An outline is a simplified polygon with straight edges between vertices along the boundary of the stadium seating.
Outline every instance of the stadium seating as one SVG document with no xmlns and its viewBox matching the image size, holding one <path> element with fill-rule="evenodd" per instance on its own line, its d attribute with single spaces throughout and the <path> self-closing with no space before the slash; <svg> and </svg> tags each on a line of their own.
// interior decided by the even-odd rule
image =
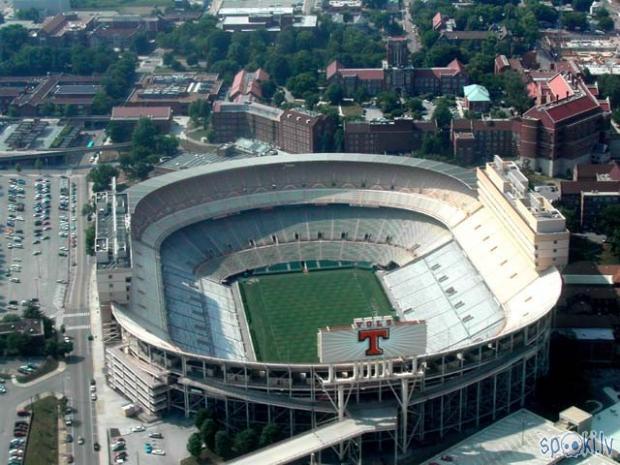
<svg viewBox="0 0 620 465">
<path fill-rule="evenodd" d="M 184 350 L 231 359 L 242 359 L 246 357 L 238 315 L 230 287 L 221 283 L 229 276 L 270 265 L 311 260 L 323 260 L 371 263 L 385 265 L 393 262 L 404 265 L 429 248 L 435 247 L 438 242 L 451 240 L 451 233 L 438 222 L 418 213 L 386 208 L 364 208 L 341 205 L 323 206 L 290 206 L 266 210 L 254 210 L 223 218 L 202 221 L 176 231 L 163 242 L 160 248 L 161 277 L 167 314 L 165 318 L 170 338 Z M 150 287 L 138 278 L 131 292 L 145 292 Z M 142 257 L 151 256 L 146 248 L 138 250 Z M 136 276 L 142 276 L 138 268 Z"/>
<path fill-rule="evenodd" d="M 381 275 L 382 282 L 391 301 L 404 320 L 424 320 L 427 324 L 427 353 L 457 348 L 494 335 L 499 331 L 504 323 L 504 312 L 489 290 L 481 277 L 466 257 L 456 242 L 452 241 L 434 251 L 402 268 Z"/>
<path fill-rule="evenodd" d="M 398 170 L 389 164 L 381 164 L 373 159 L 372 164 L 340 162 L 334 160 L 327 163 L 307 163 L 299 166 L 295 165 L 259 165 L 243 170 L 229 170 L 210 175 L 188 177 L 178 173 L 182 188 L 174 182 L 159 188 L 140 201 L 140 207 L 132 219 L 132 229 L 140 235 L 147 225 L 159 219 L 184 209 L 221 199 L 235 198 L 245 195 L 269 192 L 274 194 L 294 190 L 310 192 L 314 189 L 352 191 L 359 193 L 361 199 L 369 194 L 388 197 L 392 193 L 404 192 L 424 195 L 452 205 L 457 209 L 467 211 L 471 208 L 475 208 L 476 202 L 467 186 L 458 180 L 437 172 L 405 166 Z M 134 197 L 139 200 L 139 194 Z"/>
</svg>

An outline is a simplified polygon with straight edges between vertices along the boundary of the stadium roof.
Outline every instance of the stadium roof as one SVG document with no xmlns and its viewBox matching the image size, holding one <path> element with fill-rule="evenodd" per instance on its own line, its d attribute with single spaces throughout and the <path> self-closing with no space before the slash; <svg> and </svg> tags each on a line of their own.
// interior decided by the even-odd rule
<svg viewBox="0 0 620 465">
<path fill-rule="evenodd" d="M 188 178 L 251 166 L 258 166 L 302 162 L 356 162 L 380 164 L 388 164 L 396 166 L 403 166 L 436 172 L 457 179 L 470 188 L 475 190 L 476 184 L 476 175 L 474 171 L 441 162 L 407 157 L 361 154 L 327 153 L 314 153 L 310 154 L 290 154 L 228 161 L 220 163 L 215 163 L 197 167 L 190 172 L 184 171 L 173 172 L 157 177 L 151 178 L 128 189 L 129 209 L 133 213 L 138 202 L 152 192 L 167 185 L 184 180 Z"/>
</svg>

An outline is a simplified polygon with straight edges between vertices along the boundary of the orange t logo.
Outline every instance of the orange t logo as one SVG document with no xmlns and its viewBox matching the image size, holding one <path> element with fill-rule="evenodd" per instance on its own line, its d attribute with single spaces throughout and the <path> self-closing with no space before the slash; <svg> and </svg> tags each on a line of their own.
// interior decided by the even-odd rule
<svg viewBox="0 0 620 465">
<path fill-rule="evenodd" d="M 383 349 L 379 345 L 379 338 L 384 339 L 389 339 L 389 328 L 378 328 L 372 329 L 362 330 L 358 331 L 358 341 L 361 342 L 367 339 L 369 340 L 369 346 L 364 355 L 371 356 L 383 355 Z"/>
</svg>

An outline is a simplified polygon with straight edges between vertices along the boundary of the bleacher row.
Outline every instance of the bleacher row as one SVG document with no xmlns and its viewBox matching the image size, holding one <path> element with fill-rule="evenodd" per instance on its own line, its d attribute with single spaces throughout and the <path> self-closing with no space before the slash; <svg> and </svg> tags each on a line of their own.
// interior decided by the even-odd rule
<svg viewBox="0 0 620 465">
<path fill-rule="evenodd" d="M 427 324 L 427 351 L 434 352 L 456 348 L 497 334 L 504 324 L 504 312 L 487 287 L 483 279 L 472 265 L 456 242 L 451 242 L 406 266 L 381 276 L 385 288 L 392 302 L 397 308 L 405 320 L 425 320 Z"/>
<path fill-rule="evenodd" d="M 465 210 L 476 202 L 468 187 L 458 180 L 437 172 L 404 166 L 397 168 L 388 164 L 334 161 L 327 163 L 320 162 L 285 165 L 259 165 L 190 177 L 182 173 L 177 174 L 178 182 L 161 186 L 142 199 L 132 219 L 132 225 L 135 232 L 140 236 L 147 225 L 164 217 L 190 207 L 214 201 L 264 192 L 276 193 L 283 191 L 325 189 L 419 193 L 448 202 L 456 207 Z M 140 188 L 130 192 L 132 204 L 140 198 Z M 154 179 L 153 183 L 162 182 Z"/>
<path fill-rule="evenodd" d="M 439 223 L 423 215 L 402 210 L 361 208 L 341 205 L 324 206 L 291 206 L 268 210 L 252 211 L 220 219 L 203 221 L 178 231 L 167 238 L 161 246 L 161 256 L 172 257 L 173 263 L 183 263 L 183 267 L 195 268 L 199 264 L 203 264 L 202 274 L 218 273 L 213 279 L 222 280 L 228 275 L 265 265 L 310 259 L 321 259 L 363 261 L 384 264 L 394 261 L 400 264 L 410 260 L 417 248 L 443 237 L 450 237 L 450 233 Z M 300 244 L 312 241 L 336 242 L 323 247 L 316 245 L 306 247 Z M 231 272 L 219 271 L 222 262 L 227 262 Z M 276 250 L 262 252 L 261 247 L 279 245 Z M 385 247 L 372 247 L 367 244 L 377 244 Z M 299 244 L 286 247 L 290 242 Z M 312 252 L 309 256 L 304 256 L 304 252 Z M 246 252 L 230 256 L 235 252 Z"/>
<path fill-rule="evenodd" d="M 231 275 L 247 270 L 275 264 L 307 260 L 360 261 L 385 265 L 391 262 L 405 264 L 440 240 L 449 240 L 451 233 L 437 222 L 417 213 L 392 209 L 374 209 L 334 205 L 324 206 L 293 206 L 264 211 L 251 211 L 235 216 L 200 222 L 175 232 L 164 241 L 160 249 L 160 259 L 169 334 L 173 341 L 185 350 L 224 358 L 245 359 L 245 353 L 238 315 L 230 287 L 219 283 Z"/>
</svg>

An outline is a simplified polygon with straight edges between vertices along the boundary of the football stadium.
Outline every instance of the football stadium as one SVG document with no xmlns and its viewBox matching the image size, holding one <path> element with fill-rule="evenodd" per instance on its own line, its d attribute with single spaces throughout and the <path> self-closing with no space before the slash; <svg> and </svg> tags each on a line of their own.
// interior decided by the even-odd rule
<svg viewBox="0 0 620 465">
<path fill-rule="evenodd" d="M 213 409 L 231 431 L 275 422 L 290 439 L 236 460 L 235 463 L 286 463 L 334 449 L 342 462 L 369 444 L 400 455 L 452 432 L 478 427 L 523 406 L 540 376 L 547 372 L 551 314 L 562 289 L 559 270 L 568 260 L 568 234 L 563 216 L 544 198 L 528 189 L 528 182 L 515 163 L 496 157 L 477 171 L 416 158 L 355 154 L 310 154 L 267 156 L 214 163 L 153 177 L 121 193 L 107 193 L 111 208 L 98 208 L 97 277 L 102 305 L 109 310 L 106 357 L 107 383 L 140 406 L 145 414 L 156 418 L 177 411 L 189 416 L 202 407 Z M 110 228 L 99 227 L 99 216 L 109 218 Z"/>
</svg>

